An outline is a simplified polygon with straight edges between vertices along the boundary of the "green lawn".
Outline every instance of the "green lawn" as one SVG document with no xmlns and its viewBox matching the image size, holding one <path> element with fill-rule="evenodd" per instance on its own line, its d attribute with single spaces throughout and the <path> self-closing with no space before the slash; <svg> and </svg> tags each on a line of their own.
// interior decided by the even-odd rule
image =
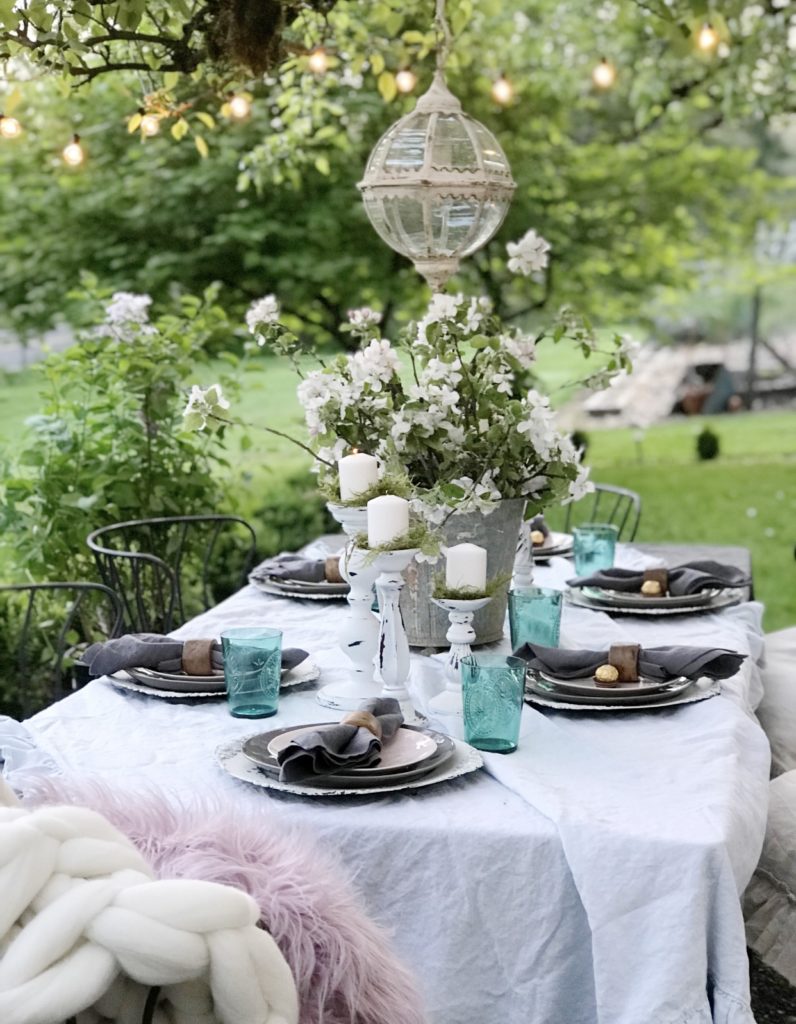
<svg viewBox="0 0 796 1024">
<path fill-rule="evenodd" d="M 767 604 L 766 627 L 769 631 L 796 623 L 796 564 L 794 557 L 796 510 L 796 412 L 772 412 L 713 417 L 707 421 L 720 436 L 721 454 L 714 462 L 697 462 L 695 454 L 695 437 L 706 421 L 696 418 L 673 420 L 647 430 L 640 444 L 634 431 L 617 429 L 591 429 L 588 456 L 595 480 L 625 485 L 640 492 L 644 504 L 638 540 L 738 544 L 751 548 L 758 597 Z M 295 376 L 288 365 L 272 358 L 260 369 L 247 373 L 242 398 L 234 404 L 232 414 L 256 426 L 270 425 L 302 438 L 301 413 L 295 395 Z M 237 469 L 246 475 L 248 493 L 266 493 L 273 482 L 309 464 L 309 457 L 288 442 L 255 428 L 249 432 L 253 443 L 246 451 L 239 448 L 241 431 L 233 430 L 230 435 Z M 21 420 L 37 410 L 35 381 L 29 371 L 0 382 L 0 445 L 9 451 L 19 434 Z M 571 378 L 577 367 L 574 361 L 545 358 L 539 365 L 544 379 L 553 386 Z M 229 484 L 239 488 L 238 478 Z"/>
</svg>

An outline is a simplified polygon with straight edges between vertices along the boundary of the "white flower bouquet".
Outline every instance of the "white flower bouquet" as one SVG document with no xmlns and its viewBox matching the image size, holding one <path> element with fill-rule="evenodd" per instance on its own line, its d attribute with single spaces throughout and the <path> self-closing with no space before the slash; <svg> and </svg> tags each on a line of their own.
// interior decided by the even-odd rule
<svg viewBox="0 0 796 1024">
<path fill-rule="evenodd" d="M 332 495 L 336 489 L 336 460 L 354 448 L 377 455 L 391 481 L 403 474 L 415 509 L 432 526 L 440 523 L 453 512 L 490 511 L 503 498 L 525 498 L 531 511 L 577 499 L 590 490 L 587 473 L 570 438 L 558 430 L 549 399 L 539 391 L 533 368 L 537 345 L 569 339 L 585 353 L 604 351 L 607 357 L 593 378 L 601 386 L 620 369 L 629 367 L 628 344 L 617 335 L 606 349 L 600 350 L 590 327 L 565 310 L 550 328 L 530 335 L 495 316 L 488 299 L 435 293 L 423 319 L 409 324 L 394 343 L 381 336 L 379 312 L 367 309 L 352 310 L 341 330 L 359 339 L 360 348 L 304 375 L 298 360 L 299 342 L 279 321 L 273 295 L 253 305 L 246 319 L 255 339 L 291 356 L 302 378 L 297 388 L 313 450 L 317 456 L 323 490 Z M 549 245 L 532 231 L 521 240 L 510 244 L 509 253 L 517 270 L 527 275 L 545 269 Z"/>
</svg>

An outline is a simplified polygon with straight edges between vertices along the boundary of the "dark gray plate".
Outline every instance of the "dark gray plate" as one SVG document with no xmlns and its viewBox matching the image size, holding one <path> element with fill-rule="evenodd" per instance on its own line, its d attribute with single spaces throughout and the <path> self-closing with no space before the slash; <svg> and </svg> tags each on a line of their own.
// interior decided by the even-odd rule
<svg viewBox="0 0 796 1024">
<path fill-rule="evenodd" d="M 637 705 L 646 706 L 652 704 L 663 703 L 679 695 L 693 685 L 694 680 L 679 677 L 662 689 L 652 693 L 637 693 L 624 694 L 619 690 L 604 689 L 592 695 L 568 692 L 560 689 L 555 683 L 528 673 L 527 687 L 534 693 L 554 701 L 565 703 L 592 706 L 598 705 L 603 706 L 630 707 Z"/>
<path fill-rule="evenodd" d="M 449 737 L 437 732 L 412 726 L 402 726 L 405 728 L 426 733 L 434 739 L 437 745 L 437 752 L 417 765 L 398 771 L 380 769 L 378 765 L 367 768 L 356 768 L 344 773 L 337 773 L 304 782 L 301 785 L 319 788 L 349 789 L 384 786 L 419 778 L 443 764 L 452 756 L 455 750 L 455 744 Z M 242 752 L 257 768 L 274 778 L 278 778 L 280 770 L 278 762 L 268 749 L 268 745 L 273 738 L 285 731 L 292 731 L 297 727 L 291 726 L 250 737 L 243 743 Z M 307 724 L 308 731 L 316 724 L 330 724 L 326 723 Z"/>
</svg>

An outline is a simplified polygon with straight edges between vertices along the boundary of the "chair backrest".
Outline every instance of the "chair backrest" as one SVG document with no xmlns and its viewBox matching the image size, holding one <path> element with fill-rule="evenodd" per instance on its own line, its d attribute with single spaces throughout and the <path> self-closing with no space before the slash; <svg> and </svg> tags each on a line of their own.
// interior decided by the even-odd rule
<svg viewBox="0 0 796 1024">
<path fill-rule="evenodd" d="M 0 584 L 0 711 L 22 719 L 60 698 L 87 680 L 75 667 L 83 649 L 91 643 L 118 635 L 122 625 L 122 604 L 116 593 L 105 585 L 86 582 L 49 582 L 32 584 Z"/>
<path fill-rule="evenodd" d="M 574 525 L 587 522 L 612 523 L 618 527 L 618 540 L 631 541 L 636 537 L 641 515 L 641 498 L 639 494 L 623 487 L 607 484 L 595 484 L 594 491 L 579 501 L 566 506 L 564 528 L 568 533 Z"/>
<path fill-rule="evenodd" d="M 86 538 L 103 582 L 118 593 L 123 603 L 125 628 L 129 631 L 167 633 L 195 614 L 212 606 L 242 585 L 254 563 L 256 544 L 255 532 L 243 518 L 229 515 L 193 515 L 154 518 L 113 524 L 94 531 Z"/>
</svg>

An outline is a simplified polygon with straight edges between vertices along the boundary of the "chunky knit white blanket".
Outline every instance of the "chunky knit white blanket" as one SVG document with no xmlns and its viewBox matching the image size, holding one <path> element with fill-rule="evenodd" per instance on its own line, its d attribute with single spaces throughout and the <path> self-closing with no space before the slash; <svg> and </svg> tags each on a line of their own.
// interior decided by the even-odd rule
<svg viewBox="0 0 796 1024">
<path fill-rule="evenodd" d="M 270 935 L 257 927 L 258 906 L 248 895 L 230 887 L 203 881 L 156 879 L 131 843 L 99 814 L 78 807 L 46 807 L 32 811 L 23 809 L 0 779 L 0 1019 L 5 1024 L 57 1024 L 76 1014 L 80 1024 L 139 1024 L 150 987 L 161 987 L 154 1024 L 296 1024 L 298 1016 L 297 992 L 290 969 Z"/>
</svg>

